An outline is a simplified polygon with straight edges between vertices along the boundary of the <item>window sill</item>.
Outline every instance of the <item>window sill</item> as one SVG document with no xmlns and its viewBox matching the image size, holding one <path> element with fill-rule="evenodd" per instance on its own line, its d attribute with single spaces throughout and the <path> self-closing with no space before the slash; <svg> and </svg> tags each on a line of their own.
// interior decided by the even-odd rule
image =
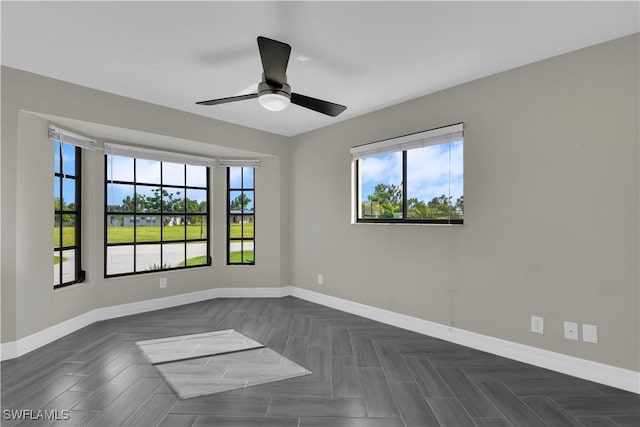
<svg viewBox="0 0 640 427">
<path fill-rule="evenodd" d="M 363 225 L 386 226 L 429 226 L 450 227 L 448 226 L 459 227 L 464 226 L 464 223 L 440 223 L 424 222 L 414 221 L 416 222 L 408 221 L 395 221 L 391 222 L 379 221 L 352 221 L 350 225 Z"/>
<path fill-rule="evenodd" d="M 53 289 L 54 294 L 55 293 L 62 292 L 79 288 L 88 285 L 90 285 L 90 282 L 86 281 L 82 281 L 84 282 L 78 282 L 68 285 L 60 287 Z"/>
</svg>

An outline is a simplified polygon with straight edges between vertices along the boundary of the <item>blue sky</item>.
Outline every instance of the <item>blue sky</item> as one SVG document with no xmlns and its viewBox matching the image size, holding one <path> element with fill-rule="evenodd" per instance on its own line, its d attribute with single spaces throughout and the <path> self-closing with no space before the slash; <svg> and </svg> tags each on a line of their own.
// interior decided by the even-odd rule
<svg viewBox="0 0 640 427">
<path fill-rule="evenodd" d="M 442 195 L 452 196 L 452 204 L 463 194 L 463 142 L 459 140 L 451 143 L 434 145 L 407 151 L 407 198 L 416 198 L 425 202 Z M 373 194 L 375 185 L 382 183 L 402 186 L 402 152 L 394 152 L 367 157 L 360 160 L 360 172 L 362 200 L 366 200 L 368 195 Z"/>
<path fill-rule="evenodd" d="M 62 170 L 60 166 L 60 143 L 55 140 L 54 149 L 54 172 L 58 173 L 62 173 L 66 175 L 75 175 L 75 147 L 68 144 L 62 144 L 63 151 L 62 156 L 63 159 Z M 63 197 L 66 204 L 75 203 L 75 180 L 67 178 L 63 178 Z M 56 177 L 54 179 L 54 198 L 60 198 L 60 178 Z"/>
</svg>

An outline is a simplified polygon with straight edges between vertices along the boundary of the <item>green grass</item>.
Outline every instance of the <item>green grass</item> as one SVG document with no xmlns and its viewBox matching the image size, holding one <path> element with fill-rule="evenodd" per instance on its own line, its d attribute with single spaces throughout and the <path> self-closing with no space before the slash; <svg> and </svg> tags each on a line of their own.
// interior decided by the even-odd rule
<svg viewBox="0 0 640 427">
<path fill-rule="evenodd" d="M 55 265 L 60 264 L 60 261 L 61 257 L 59 256 L 55 256 L 54 254 L 53 259 L 54 266 Z M 63 256 L 62 261 L 63 262 L 67 261 L 67 258 L 64 258 Z"/>
<path fill-rule="evenodd" d="M 107 239 L 108 243 L 133 243 L 134 239 L 134 226 L 107 227 Z M 137 242 L 160 241 L 160 226 L 136 226 Z M 182 226 L 162 226 L 163 241 L 180 240 L 184 239 L 185 228 Z M 206 225 L 203 226 L 199 225 L 186 225 L 186 231 L 187 239 L 197 239 L 206 238 L 207 229 Z"/>
<path fill-rule="evenodd" d="M 207 263 L 207 258 L 206 254 L 201 256 L 194 257 L 186 260 L 186 266 L 202 265 L 206 265 Z M 180 263 L 179 266 L 184 266 L 184 263 Z"/>
<path fill-rule="evenodd" d="M 229 255 L 229 263 L 253 263 L 254 261 L 254 251 L 246 251 L 242 252 L 238 251 L 236 252 L 231 252 Z"/>
<path fill-rule="evenodd" d="M 206 254 L 201 256 L 194 257 L 186 260 L 186 266 L 204 265 L 208 264 L 207 263 L 207 258 Z M 185 266 L 185 262 L 184 261 L 180 263 L 179 262 L 178 267 L 183 267 Z"/>
<path fill-rule="evenodd" d="M 254 224 L 244 224 L 244 228 L 242 228 L 242 224 L 231 223 L 230 228 L 230 238 L 235 239 L 243 237 L 246 238 L 254 238 Z M 244 232 L 244 236 L 241 236 L 243 230 Z"/>
<path fill-rule="evenodd" d="M 73 246 L 75 243 L 75 227 L 71 226 L 63 226 L 63 237 L 62 235 L 63 242 L 63 246 Z M 54 247 L 60 247 L 60 226 L 56 226 L 54 229 Z"/>
</svg>

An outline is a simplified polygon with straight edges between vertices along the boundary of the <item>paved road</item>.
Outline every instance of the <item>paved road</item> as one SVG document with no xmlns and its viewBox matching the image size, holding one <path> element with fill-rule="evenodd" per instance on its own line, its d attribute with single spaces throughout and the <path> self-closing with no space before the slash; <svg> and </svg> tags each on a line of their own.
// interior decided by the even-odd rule
<svg viewBox="0 0 640 427">
<path fill-rule="evenodd" d="M 116 246 L 112 247 L 108 247 L 107 256 L 108 274 L 116 274 L 125 273 L 133 271 L 133 246 Z M 152 270 L 154 266 L 160 266 L 160 245 L 140 245 L 136 247 L 136 271 Z M 185 249 L 184 244 L 165 244 L 163 250 L 163 255 L 162 264 L 167 268 L 176 267 L 185 260 Z M 191 258 L 206 255 L 206 243 L 190 243 L 187 247 L 187 259 Z"/>
<path fill-rule="evenodd" d="M 108 274 L 115 274 L 128 273 L 133 271 L 133 246 L 114 246 L 108 248 L 108 255 L 107 263 L 109 267 Z M 136 255 L 137 271 L 151 270 L 154 265 L 160 265 L 160 245 L 138 245 Z M 163 254 L 163 264 L 169 268 L 178 266 L 184 259 L 184 244 L 165 244 Z M 64 257 L 66 260 L 62 263 L 63 273 L 63 281 L 65 282 L 73 280 L 75 267 L 75 251 L 64 251 Z M 199 256 L 206 255 L 206 243 L 201 243 L 188 243 L 187 252 L 187 258 L 191 258 Z M 242 249 L 240 242 L 232 242 L 230 248 L 233 253 Z M 244 251 L 253 251 L 253 242 L 244 242 Z M 60 263 L 54 266 L 54 285 L 56 283 L 55 278 L 59 277 Z M 54 251 L 54 256 L 59 254 Z"/>
</svg>

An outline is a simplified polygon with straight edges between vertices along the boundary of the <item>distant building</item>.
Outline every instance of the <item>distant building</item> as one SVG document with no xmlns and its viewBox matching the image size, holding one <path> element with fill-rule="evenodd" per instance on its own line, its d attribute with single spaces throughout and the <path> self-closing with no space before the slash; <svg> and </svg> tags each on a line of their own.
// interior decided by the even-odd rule
<svg viewBox="0 0 640 427">
<path fill-rule="evenodd" d="M 128 226 L 129 227 L 136 225 L 137 226 L 161 226 L 161 220 L 159 215 L 148 216 L 140 215 L 136 216 L 126 215 L 110 215 L 108 222 L 110 227 Z M 167 222 L 163 225 L 168 226 L 180 225 L 184 224 L 184 218 L 179 216 L 175 217 L 169 217 Z"/>
</svg>

